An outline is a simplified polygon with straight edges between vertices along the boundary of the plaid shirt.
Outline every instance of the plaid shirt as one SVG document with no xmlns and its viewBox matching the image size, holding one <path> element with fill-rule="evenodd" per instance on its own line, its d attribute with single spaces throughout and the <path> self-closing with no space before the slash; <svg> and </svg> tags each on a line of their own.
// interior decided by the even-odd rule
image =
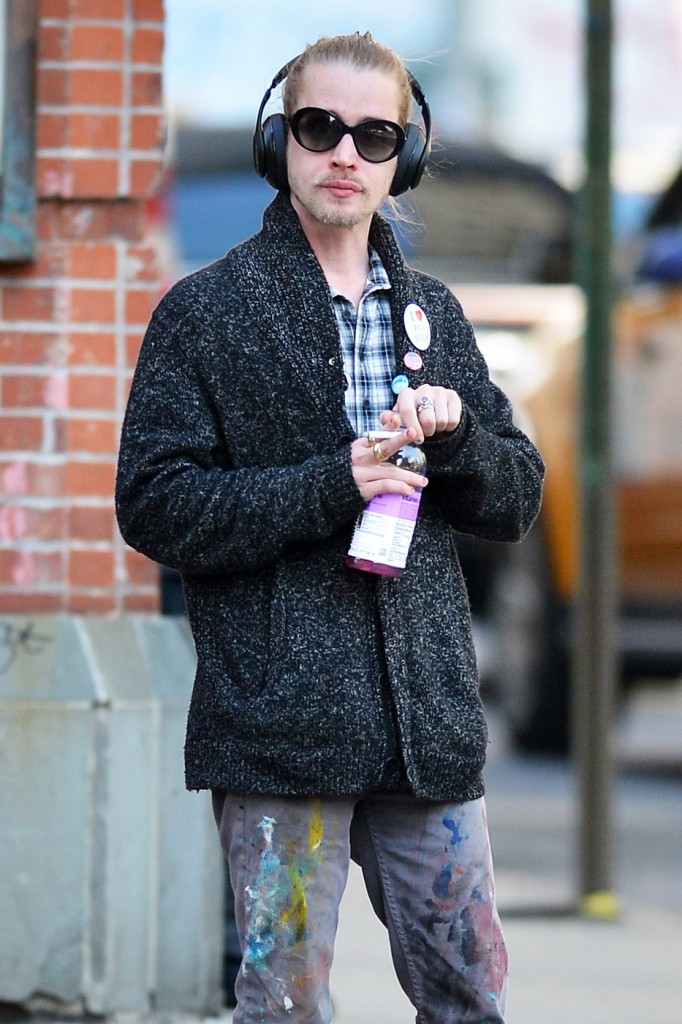
<svg viewBox="0 0 682 1024">
<path fill-rule="evenodd" d="M 387 293 L 391 286 L 387 273 L 376 251 L 369 248 L 370 270 L 357 311 L 351 301 L 335 290 L 331 291 L 339 330 L 344 374 L 347 384 L 345 399 L 347 414 L 358 436 L 368 430 L 380 428 L 379 413 L 394 406 L 395 398 L 391 390 L 394 362 L 394 348 L 390 306 Z"/>
</svg>

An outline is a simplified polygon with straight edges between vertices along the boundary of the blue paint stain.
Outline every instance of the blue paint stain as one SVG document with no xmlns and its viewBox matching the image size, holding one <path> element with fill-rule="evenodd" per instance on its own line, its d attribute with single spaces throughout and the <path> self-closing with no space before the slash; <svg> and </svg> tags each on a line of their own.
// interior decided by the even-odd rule
<svg viewBox="0 0 682 1024">
<path fill-rule="evenodd" d="M 452 869 L 451 865 L 446 865 L 435 878 L 432 891 L 437 899 L 446 899 L 451 895 L 452 873 Z"/>
<path fill-rule="evenodd" d="M 477 885 L 472 891 L 472 900 L 478 903 L 483 904 L 487 902 L 483 894 L 481 892 Z"/>
<path fill-rule="evenodd" d="M 453 833 L 450 839 L 450 845 L 454 846 L 469 838 L 469 835 L 463 835 L 460 831 L 460 824 L 453 819 L 447 817 L 443 819 L 443 823 L 444 827 Z"/>
</svg>

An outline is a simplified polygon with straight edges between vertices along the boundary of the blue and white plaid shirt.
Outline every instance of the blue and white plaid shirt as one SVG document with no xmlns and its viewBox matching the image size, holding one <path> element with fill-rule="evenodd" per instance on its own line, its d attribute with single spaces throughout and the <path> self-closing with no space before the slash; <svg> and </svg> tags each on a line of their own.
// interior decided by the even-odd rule
<svg viewBox="0 0 682 1024">
<path fill-rule="evenodd" d="M 379 412 L 393 407 L 395 400 L 391 387 L 395 357 L 390 305 L 388 295 L 391 285 L 377 251 L 369 249 L 370 270 L 357 311 L 351 301 L 337 291 L 331 290 L 339 330 L 344 374 L 348 385 L 345 392 L 346 413 L 358 436 L 368 430 L 381 428 Z"/>
</svg>

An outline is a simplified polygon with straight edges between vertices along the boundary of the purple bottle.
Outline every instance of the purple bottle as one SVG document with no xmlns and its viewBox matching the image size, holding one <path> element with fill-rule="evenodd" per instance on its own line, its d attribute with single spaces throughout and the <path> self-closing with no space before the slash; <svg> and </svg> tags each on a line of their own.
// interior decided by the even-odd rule
<svg viewBox="0 0 682 1024">
<path fill-rule="evenodd" d="M 377 495 L 370 500 L 358 517 L 348 554 L 345 561 L 349 567 L 385 576 L 399 578 L 404 574 L 407 556 L 416 524 L 421 497 L 421 489 L 408 496 L 391 493 Z M 426 458 L 421 448 L 412 444 L 406 444 L 388 460 L 400 468 L 424 475 L 426 468 Z M 380 438 L 382 432 L 373 432 L 375 437 Z M 391 432 L 386 432 L 383 436 L 392 436 Z"/>
</svg>

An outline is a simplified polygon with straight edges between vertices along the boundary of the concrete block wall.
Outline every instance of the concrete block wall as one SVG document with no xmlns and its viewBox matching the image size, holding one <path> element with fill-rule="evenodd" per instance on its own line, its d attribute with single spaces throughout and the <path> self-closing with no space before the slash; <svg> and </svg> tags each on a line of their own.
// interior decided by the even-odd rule
<svg viewBox="0 0 682 1024">
<path fill-rule="evenodd" d="M 52 1011 L 108 1015 L 166 1010 L 198 1015 L 218 1012 L 222 1001 L 221 978 L 223 865 L 207 797 L 185 792 L 181 756 L 187 699 L 194 668 L 193 646 L 184 620 L 138 615 L 109 619 L 62 614 L 31 621 L 6 615 L 0 622 L 0 848 L 1 883 L 0 1003 L 16 1004 L 29 1013 L 48 1006 Z"/>
<path fill-rule="evenodd" d="M 161 67 L 164 33 L 162 0 L 39 0 L 37 88 L 37 258 L 26 264 L 0 264 L 0 612 L 44 612 L 107 613 L 158 609 L 158 568 L 124 546 L 115 525 L 112 497 L 118 437 L 130 379 L 146 323 L 159 295 L 164 272 L 159 253 L 153 199 L 163 175 L 164 120 Z"/>
</svg>

